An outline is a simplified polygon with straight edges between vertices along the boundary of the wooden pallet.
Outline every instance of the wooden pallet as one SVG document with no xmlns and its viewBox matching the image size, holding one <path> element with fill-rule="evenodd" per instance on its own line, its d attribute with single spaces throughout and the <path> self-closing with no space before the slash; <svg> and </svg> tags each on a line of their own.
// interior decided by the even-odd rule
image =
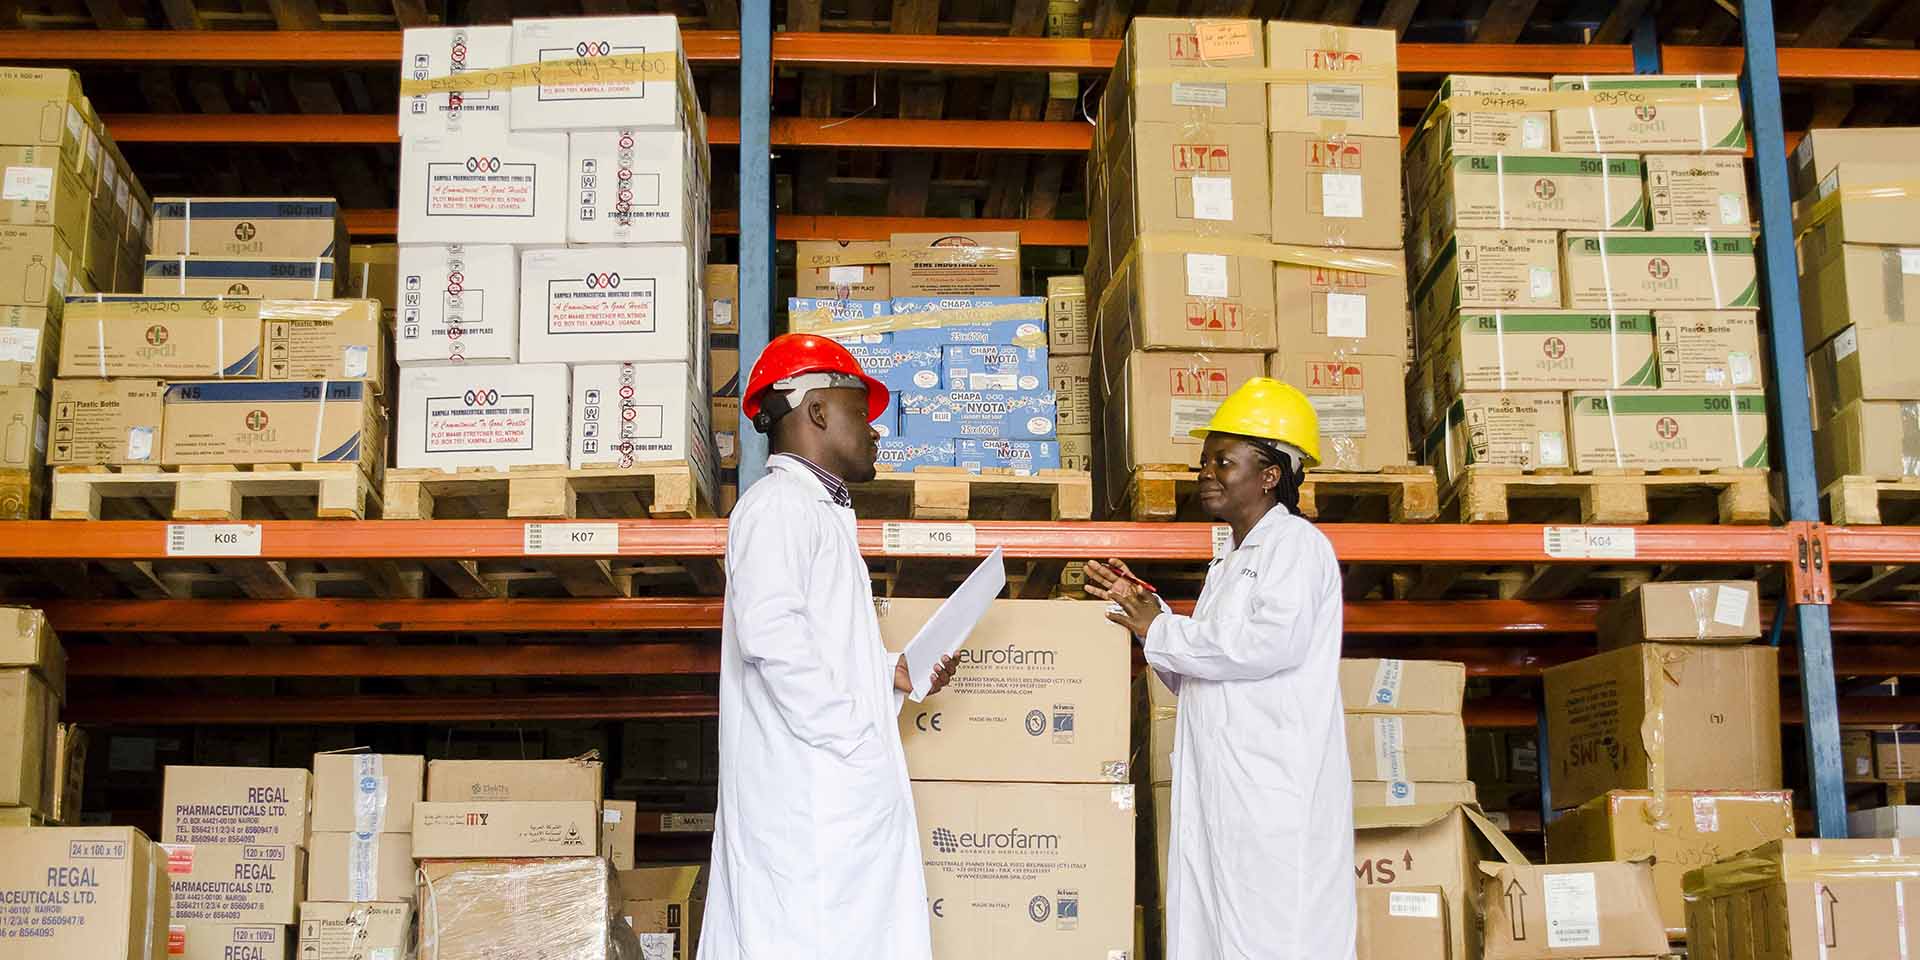
<svg viewBox="0 0 1920 960">
<path fill-rule="evenodd" d="M 1513 467 L 1467 467 L 1447 496 L 1446 517 L 1468 523 L 1557 522 L 1589 524 L 1641 525 L 1655 522 L 1684 523 L 1763 524 L 1770 521 L 1771 502 L 1767 469 L 1751 468 L 1708 470 L 1671 469 L 1654 472 L 1629 469 L 1605 469 L 1582 474 L 1554 467 L 1527 472 Z"/>
<path fill-rule="evenodd" d="M 1837 479 L 1823 490 L 1822 496 L 1827 502 L 1830 522 L 1839 525 L 1904 525 L 1920 523 L 1920 477 L 1906 476 L 1847 475 Z"/>
<path fill-rule="evenodd" d="M 1087 471 L 1041 470 L 1030 476 L 990 471 L 976 474 L 958 467 L 927 467 L 908 472 L 882 471 L 875 480 L 852 486 L 857 512 L 861 517 L 933 520 L 997 519 L 1090 520 L 1092 513 L 1092 480 Z"/>
<path fill-rule="evenodd" d="M 361 464 L 340 463 L 294 464 L 151 466 L 61 466 L 53 469 L 51 519 L 171 518 L 177 520 L 230 520 L 260 518 L 366 519 L 380 504 L 372 493 L 372 483 Z"/>
<path fill-rule="evenodd" d="M 1433 468 L 1428 466 L 1388 467 L 1377 472 L 1351 473 L 1313 470 L 1308 473 L 1300 497 L 1301 515 L 1319 522 L 1429 522 L 1438 517 L 1438 492 Z M 1197 471 L 1181 465 L 1143 465 L 1133 469 L 1124 502 L 1133 521 L 1207 520 L 1197 503 Z"/>
<path fill-rule="evenodd" d="M 465 468 L 453 471 L 430 469 L 388 469 L 383 487 L 387 519 L 479 518 L 500 519 L 642 518 L 714 516 L 710 494 L 697 481 L 694 465 L 682 461 L 572 470 L 558 466 L 498 468 Z"/>
</svg>

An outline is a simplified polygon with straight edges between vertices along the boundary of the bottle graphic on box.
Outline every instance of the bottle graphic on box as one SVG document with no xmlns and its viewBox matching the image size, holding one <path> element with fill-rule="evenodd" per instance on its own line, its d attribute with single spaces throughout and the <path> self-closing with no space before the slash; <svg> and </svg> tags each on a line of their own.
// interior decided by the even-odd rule
<svg viewBox="0 0 1920 960">
<path fill-rule="evenodd" d="M 15 414 L 6 427 L 4 442 L 4 463 L 11 465 L 26 465 L 28 457 L 28 429 L 23 414 Z"/>
</svg>

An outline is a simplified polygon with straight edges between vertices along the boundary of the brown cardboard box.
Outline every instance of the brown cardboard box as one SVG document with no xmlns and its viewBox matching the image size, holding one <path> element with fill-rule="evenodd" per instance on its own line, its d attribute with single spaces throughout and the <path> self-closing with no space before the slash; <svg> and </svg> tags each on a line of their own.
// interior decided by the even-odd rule
<svg viewBox="0 0 1920 960">
<path fill-rule="evenodd" d="M 52 815 L 54 786 L 58 754 L 55 746 L 59 701 L 39 674 L 25 669 L 0 670 L 0 806 L 22 806 L 30 809 L 43 818 Z"/>
<path fill-rule="evenodd" d="M 1335 258 L 1360 269 L 1282 262 L 1274 264 L 1274 303 L 1279 346 L 1305 352 L 1359 354 L 1407 357 L 1408 302 L 1405 254 L 1399 251 L 1330 251 Z"/>
<path fill-rule="evenodd" d="M 1792 795 L 1788 792 L 1670 792 L 1659 796 L 1647 791 L 1612 791 L 1556 818 L 1547 828 L 1549 859 L 1559 863 L 1606 860 L 1632 861 L 1651 860 L 1660 916 L 1670 937 L 1684 937 L 1686 930 L 1681 878 L 1687 871 L 1774 840 L 1793 837 L 1794 829 Z"/>
<path fill-rule="evenodd" d="M 1370 807 L 1392 807 L 1473 804 L 1478 802 L 1477 785 L 1470 781 L 1393 782 L 1373 780 L 1354 780 L 1353 785 L 1354 809 Z"/>
<path fill-rule="evenodd" d="M 1920 401 L 1857 401 L 1844 407 L 1832 419 L 1821 425 L 1814 433 L 1816 469 L 1822 483 L 1828 483 L 1847 475 L 1872 475 L 1886 477 L 1920 476 Z"/>
<path fill-rule="evenodd" d="M 1093 434 L 1059 434 L 1056 439 L 1059 445 L 1062 462 L 1062 469 L 1090 472 L 1094 471 L 1094 462 L 1096 441 Z"/>
<path fill-rule="evenodd" d="M 636 934 L 642 946 L 642 957 L 657 956 L 694 960 L 704 908 L 704 870 L 697 865 L 620 870 L 616 875 L 621 896 L 620 915 Z"/>
<path fill-rule="evenodd" d="M 26 607 L 0 606 L 0 668 L 24 668 L 33 670 L 47 683 L 55 696 L 64 700 L 66 692 L 66 654 L 43 611 Z"/>
<path fill-rule="evenodd" d="M 1145 234 L 1175 233 L 1208 236 L 1266 237 L 1270 233 L 1273 208 L 1268 160 L 1269 138 L 1260 127 L 1226 125 L 1198 128 L 1176 123 L 1142 123 L 1112 132 L 1103 164 L 1112 265 L 1117 271 L 1119 258 L 1136 237 Z"/>
<path fill-rule="evenodd" d="M 166 957 L 168 899 L 164 855 L 138 830 L 125 827 L 0 830 L 0 844 L 8 853 L 0 862 L 0 889 L 16 891 L 23 902 L 32 901 L 31 910 L 10 916 L 6 933 L 0 936 L 10 960 L 161 960 Z"/>
<path fill-rule="evenodd" d="M 1464 695 L 1465 669 L 1463 664 L 1445 661 L 1398 659 L 1342 659 L 1339 666 L 1339 678 L 1344 709 L 1349 713 L 1460 714 Z"/>
<path fill-rule="evenodd" d="M 1920 153 L 1920 127 L 1873 127 L 1869 128 L 1824 128 L 1811 130 L 1802 138 L 1790 157 L 1791 191 L 1795 201 L 1816 193 L 1824 180 L 1842 162 L 1903 162 Z"/>
<path fill-rule="evenodd" d="M 1867 782 L 1873 780 L 1875 751 L 1873 741 L 1874 731 L 1867 729 L 1854 729 L 1842 728 L 1841 733 L 1841 748 L 1843 775 L 1847 782 Z"/>
<path fill-rule="evenodd" d="M 1325 136 L 1372 137 L 1398 137 L 1399 110 L 1396 36 L 1392 30 L 1332 26 L 1318 23 L 1270 21 L 1266 28 L 1267 63 L 1284 78 L 1268 82 L 1268 130 Z"/>
<path fill-rule="evenodd" d="M 894 297 L 993 296 L 1020 296 L 1020 240 L 1018 232 L 982 232 L 969 234 L 931 233 L 892 235 L 890 243 L 890 283 Z"/>
<path fill-rule="evenodd" d="M 260 376 L 261 310 L 260 301 L 102 294 L 70 301 L 66 307 L 58 376 L 72 378 L 121 377 L 254 379 Z"/>
<path fill-rule="evenodd" d="M 265 300 L 260 307 L 264 325 L 261 377 L 268 380 L 364 380 L 378 393 L 387 390 L 388 335 L 379 300 Z"/>
<path fill-rule="evenodd" d="M 1585 471 L 1608 467 L 1655 469 L 1674 467 L 1713 469 L 1737 467 L 1765 467 L 1769 465 L 1768 430 L 1764 393 L 1743 391 L 1736 393 L 1571 393 L 1568 399 L 1574 470 Z"/>
<path fill-rule="evenodd" d="M 259 768 L 175 765 L 166 767 L 162 811 L 163 842 L 189 844 L 305 844 L 308 826 L 309 772 L 303 769 Z"/>
<path fill-rule="evenodd" d="M 353 463 L 382 464 L 385 450 L 382 408 L 368 385 L 360 381 L 303 380 L 270 382 L 208 381 L 169 383 L 163 400 L 162 464 Z"/>
<path fill-rule="evenodd" d="M 47 460 L 54 465 L 156 464 L 160 463 L 165 381 L 125 379 L 121 380 L 55 380 L 52 397 L 51 442 Z"/>
<path fill-rule="evenodd" d="M 1354 779 L 1398 783 L 1429 781 L 1454 782 L 1467 780 L 1466 730 L 1460 716 L 1441 714 L 1348 714 L 1345 719 L 1347 745 Z"/>
<path fill-rule="evenodd" d="M 420 802 L 414 812 L 413 854 L 420 859 L 453 858 L 588 856 L 598 854 L 598 801 L 575 800 L 571 801 L 492 801 Z"/>
<path fill-rule="evenodd" d="M 1613 789 L 1692 790 L 1770 790 L 1780 788 L 1781 768 L 1777 650 L 1762 646 L 1723 647 L 1641 643 L 1547 669 L 1544 675 L 1548 740 L 1554 746 L 1549 777 L 1554 809 L 1569 809 Z"/>
<path fill-rule="evenodd" d="M 392 328 L 399 305 L 399 293 L 398 244 L 354 244 L 349 249 L 349 263 L 346 286 L 346 295 L 352 298 L 378 300 L 382 305 L 382 315 L 387 327 Z"/>
<path fill-rule="evenodd" d="M 89 219 L 90 195 L 87 187 L 56 149 L 39 146 L 0 146 L 0 169 L 4 169 L 5 187 L 0 193 L 0 222 L 23 226 L 52 226 L 73 245 L 83 242 Z"/>
<path fill-rule="evenodd" d="M 78 74 L 71 70 L 10 67 L 0 74 L 0 142 L 15 144 L 33 144 L 57 149 L 76 173 L 83 170 L 88 124 L 81 109 L 84 99 Z"/>
<path fill-rule="evenodd" d="M 1779 840 L 1687 873 L 1686 881 L 1689 956 L 1701 960 L 1733 960 L 1746 957 L 1821 958 L 1825 960 L 1881 960 L 1898 956 L 1910 937 L 1903 909 L 1907 885 L 1920 878 L 1920 858 L 1894 840 L 1842 839 Z"/>
<path fill-rule="evenodd" d="M 1430 350 L 1434 332 L 1458 309 L 1533 311 L 1558 309 L 1562 303 L 1557 233 L 1542 231 L 1502 231 L 1470 230 L 1456 232 L 1436 247 L 1437 255 L 1411 293 L 1416 322 L 1416 344 Z"/>
<path fill-rule="evenodd" d="M 1909 360 L 1920 347 L 1920 326 L 1899 326 L 1876 328 L 1850 327 L 1811 351 L 1808 357 L 1808 373 L 1814 406 L 1814 422 L 1821 425 L 1838 415 L 1843 407 L 1856 401 L 1892 401 L 1920 398 L 1920 371 L 1916 371 Z"/>
<path fill-rule="evenodd" d="M 600 854 L 610 862 L 616 870 L 633 870 L 635 857 L 637 805 L 634 801 L 604 800 L 602 807 L 600 831 Z"/>
<path fill-rule="evenodd" d="M 1048 782 L 1128 782 L 1129 661 L 1123 631 L 1107 622 L 1101 605 L 1059 601 L 995 601 L 957 654 L 959 669 L 950 688 L 917 704 L 909 702 L 900 712 L 899 725 L 910 775 L 917 779 Z M 890 650 L 904 650 L 940 605 L 939 601 L 894 598 L 879 605 L 881 637 Z"/>
<path fill-rule="evenodd" d="M 1760 350 L 1758 312 L 1745 310 L 1709 311 L 1655 311 L 1653 316 L 1660 359 L 1659 384 L 1662 390 L 1760 389 L 1762 382 L 1761 368 L 1765 362 Z"/>
<path fill-rule="evenodd" d="M 1431 217 L 1450 228 L 1545 230 L 1644 230 L 1647 226 L 1647 204 L 1642 182 L 1643 170 L 1639 157 L 1538 151 L 1497 152 L 1457 148 L 1427 182 Z"/>
<path fill-rule="evenodd" d="M 887 301 L 892 295 L 890 276 L 890 245 L 886 242 L 828 241 L 796 241 L 796 297 Z M 737 271 L 734 282 L 737 290 Z"/>
<path fill-rule="evenodd" d="M 316 830 L 309 837 L 306 896 L 315 900 L 343 902 L 411 901 L 415 895 L 412 835 L 407 833 L 370 833 L 324 832 Z"/>
<path fill-rule="evenodd" d="M 1545 866 L 1483 864 L 1480 901 L 1484 904 L 1485 960 L 1558 960 L 1562 958 L 1658 957 L 1667 954 L 1667 938 L 1659 920 L 1652 866 L 1645 862 L 1594 862 Z"/>
<path fill-rule="evenodd" d="M 1566 307 L 1596 309 L 1711 309 L 1758 307 L 1757 278 L 1752 239 L 1745 234 L 1665 232 L 1621 233 L 1568 232 L 1564 234 L 1562 267 Z"/>
<path fill-rule="evenodd" d="M 1744 159 L 1738 156 L 1698 154 L 1646 155 L 1644 162 L 1647 179 L 1647 192 L 1652 230 L 1692 229 L 1737 231 L 1748 226 L 1752 218 L 1749 210 Z"/>
<path fill-rule="evenodd" d="M 1009 784 L 916 781 L 913 785 L 929 898 L 934 905 L 933 946 L 939 956 L 1113 956 L 1128 950 L 1133 934 L 1134 874 L 1132 860 L 1135 832 L 1134 787 L 1124 784 Z M 1035 841 L 1012 850 L 991 840 L 1011 833 Z"/>
<path fill-rule="evenodd" d="M 1396 356 L 1352 356 L 1280 353 L 1272 357 L 1270 375 L 1303 390 L 1318 415 L 1320 432 L 1320 469 L 1340 471 L 1370 471 L 1409 463 L 1403 359 Z"/>
<path fill-rule="evenodd" d="M 1494 390 L 1572 390 L 1585 388 L 1652 389 L 1658 385 L 1653 317 L 1649 314 L 1551 310 L 1527 313 L 1479 309 L 1459 311 L 1435 327 L 1435 343 L 1431 357 L 1437 403 L 1447 405 L 1464 392 Z"/>
<path fill-rule="evenodd" d="M 311 831 L 316 832 L 411 832 L 413 804 L 421 800 L 425 760 L 419 756 L 352 752 L 315 754 L 313 758 Z"/>
<path fill-rule="evenodd" d="M 300 960 L 356 960 L 391 957 L 397 960 L 410 956 L 414 945 L 415 930 L 413 905 L 409 903 L 338 903 L 309 901 L 301 904 L 299 930 Z"/>
<path fill-rule="evenodd" d="M 435 897 L 422 903 L 418 960 L 464 960 L 476 957 L 549 957 L 555 960 L 622 960 L 641 956 L 636 936 L 622 920 L 615 875 L 604 859 L 594 856 L 539 859 L 423 862 L 420 868 Z M 442 905 L 461 904 L 465 909 L 450 909 Z"/>
<path fill-rule="evenodd" d="M 80 244 L 71 243 L 50 226 L 0 226 L 0 303 L 46 307 L 50 310 L 59 310 L 65 294 L 74 290 L 75 279 L 82 266 L 78 258 Z"/>
<path fill-rule="evenodd" d="M 172 921 L 255 924 L 291 924 L 296 922 L 298 904 L 304 899 L 306 860 L 304 852 L 297 845 L 253 843 L 163 843 L 173 898 Z"/>
<path fill-rule="evenodd" d="M 1448 916 L 1472 917 L 1470 897 L 1478 887 L 1478 864 L 1485 859 L 1498 859 L 1517 864 L 1527 863 L 1525 856 L 1473 806 L 1450 803 L 1429 803 L 1409 806 L 1357 807 L 1354 812 L 1355 834 L 1355 880 L 1360 891 L 1379 888 L 1402 890 L 1438 887 L 1445 891 Z M 1450 923 L 1451 957 L 1459 958 L 1477 957 L 1481 934 L 1477 922 Z"/>
<path fill-rule="evenodd" d="M 100 205 L 89 207 L 86 230 L 81 240 L 74 248 L 80 255 L 81 272 L 76 278 L 78 292 L 111 291 L 117 274 L 117 260 L 122 244 L 123 227 Z"/>
<path fill-rule="evenodd" d="M 1394 137 L 1352 136 L 1330 139 L 1306 133 L 1274 133 L 1271 137 L 1271 235 L 1275 242 L 1394 250 L 1403 246 L 1405 234 L 1401 220 L 1400 140 Z"/>
<path fill-rule="evenodd" d="M 568 759 L 526 761 L 461 760 L 431 760 L 427 768 L 427 800 L 435 802 L 484 801 L 599 801 L 602 796 L 602 767 L 597 757 L 589 755 Z"/>
<path fill-rule="evenodd" d="M 150 236 L 153 257 L 207 256 L 231 258 L 240 257 L 293 260 L 332 259 L 347 251 L 346 230 L 337 201 L 331 198 L 286 198 L 156 197 Z"/>
<path fill-rule="evenodd" d="M 1826 176 L 1816 194 L 1802 199 L 1795 209 L 1796 230 L 1804 231 L 1821 226 L 1827 227 L 1831 241 L 1846 244 L 1898 245 L 1911 242 L 1915 235 L 1915 218 L 1920 216 L 1920 202 L 1905 189 L 1910 164 L 1906 161 L 1842 163 Z"/>
<path fill-rule="evenodd" d="M 1423 111 L 1407 149 L 1405 162 L 1408 169 L 1409 199 L 1416 208 L 1424 206 L 1428 197 L 1425 189 L 1428 178 L 1440 170 L 1443 159 L 1457 149 L 1516 150 L 1543 150 L 1551 148 L 1551 114 L 1546 111 L 1526 112 L 1494 112 L 1455 110 L 1449 98 L 1486 94 L 1521 93 L 1545 93 L 1549 85 L 1542 78 L 1481 76 L 1456 74 L 1444 77 L 1433 99 Z"/>
<path fill-rule="evenodd" d="M 709 264 L 706 269 L 704 295 L 706 301 L 704 312 L 709 333 L 738 333 L 737 307 L 739 287 L 738 266 L 731 264 Z"/>
<path fill-rule="evenodd" d="M 1403 960 L 1415 957 L 1447 960 L 1451 943 L 1449 932 L 1450 922 L 1460 922 L 1446 915 L 1446 890 L 1437 886 L 1421 889 L 1360 889 L 1357 896 L 1357 960 Z"/>
<path fill-rule="evenodd" d="M 253 958 L 257 960 L 284 960 L 293 946 L 293 938 L 289 927 L 278 924 L 233 924 L 192 921 L 171 924 L 169 934 L 170 942 L 168 956 L 188 960 L 233 960 L 237 958 Z"/>
<path fill-rule="evenodd" d="M 1651 582 L 1635 588 L 1602 609 L 1597 625 L 1601 650 L 1647 641 L 1677 643 L 1744 643 L 1761 637 L 1758 584 L 1750 580 Z"/>
<path fill-rule="evenodd" d="M 54 747 L 52 798 L 53 806 L 49 820 L 55 824 L 77 825 L 80 821 L 88 744 L 88 735 L 78 725 L 62 723 L 57 726 Z"/>
<path fill-rule="evenodd" d="M 0 388 L 21 387 L 43 391 L 49 388 L 61 346 L 62 327 L 58 320 L 49 324 L 49 308 L 14 305 L 0 305 Z"/>
<path fill-rule="evenodd" d="M 1205 427 L 1220 402 L 1249 378 L 1265 375 L 1266 358 L 1257 354 L 1155 352 L 1131 352 L 1119 364 L 1109 364 L 1106 382 L 1114 385 L 1114 395 L 1103 398 L 1104 421 L 1102 459 L 1105 470 L 1125 472 L 1132 466 L 1144 464 L 1193 464 L 1202 445 L 1188 431 Z"/>
<path fill-rule="evenodd" d="M 1260 21 L 1239 19 L 1194 19 L 1163 17 L 1136 17 L 1129 23 L 1121 51 L 1102 102 L 1101 130 L 1145 122 L 1264 126 L 1267 114 L 1264 85 L 1256 73 L 1267 64 Z"/>
<path fill-rule="evenodd" d="M 1089 355 L 1093 347 L 1088 307 L 1089 295 L 1084 276 L 1070 275 L 1049 276 L 1047 283 L 1049 345 L 1050 357 Z"/>
<path fill-rule="evenodd" d="M 1888 730 L 1877 731 L 1873 734 L 1875 777 L 1881 781 L 1892 782 L 1908 781 L 1920 776 L 1920 732 L 1907 727 L 1896 726 Z"/>
<path fill-rule="evenodd" d="M 166 258 L 149 255 L 143 269 L 142 292 L 152 295 L 202 297 L 212 296 L 323 299 L 336 296 L 341 272 L 334 261 L 319 259 L 223 258 L 207 257 Z"/>
<path fill-rule="evenodd" d="M 1049 358 L 1049 388 L 1056 394 L 1056 426 L 1059 434 L 1088 435 L 1093 429 L 1092 384 L 1092 357 L 1087 355 L 1075 356 L 1054 356 Z"/>
<path fill-rule="evenodd" d="M 1865 330 L 1905 324 L 1920 324 L 1920 251 L 1905 247 L 1844 243 L 1839 240 L 1837 223 L 1829 220 L 1801 232 L 1797 245 L 1804 335 L 1809 346 L 1829 339 L 1850 325 Z"/>
<path fill-rule="evenodd" d="M 1554 109 L 1555 150 L 1584 150 L 1597 153 L 1744 153 L 1747 147 L 1744 116 L 1735 76 L 1658 75 L 1590 76 L 1552 76 L 1551 90 L 1661 94 L 1697 91 L 1722 95 L 1721 99 L 1698 103 L 1628 102 L 1618 106 L 1571 106 Z"/>
<path fill-rule="evenodd" d="M 1526 470 L 1568 466 L 1567 425 L 1564 394 L 1553 392 L 1473 392 L 1461 394 L 1447 409 L 1443 423 L 1431 429 L 1424 441 L 1423 462 L 1434 467 L 1439 485 L 1447 489 L 1462 478 L 1468 466 L 1504 467 Z"/>
<path fill-rule="evenodd" d="M 1230 247 L 1203 239 L 1166 236 L 1150 237 L 1134 247 L 1122 261 L 1100 304 L 1103 329 L 1098 346 L 1112 365 L 1127 351 L 1170 349 L 1231 352 L 1262 352 L 1274 349 L 1277 342 L 1271 262 L 1261 257 L 1233 255 Z"/>
</svg>

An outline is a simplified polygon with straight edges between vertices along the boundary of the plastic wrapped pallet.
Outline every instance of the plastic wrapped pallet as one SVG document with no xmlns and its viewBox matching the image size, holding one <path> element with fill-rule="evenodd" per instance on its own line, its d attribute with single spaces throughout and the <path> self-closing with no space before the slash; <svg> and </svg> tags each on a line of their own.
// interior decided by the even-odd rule
<svg viewBox="0 0 1920 960">
<path fill-rule="evenodd" d="M 540 957 L 544 960 L 642 960 L 638 939 L 622 917 L 619 893 L 611 866 L 601 857 L 508 860 L 422 861 L 421 866 L 419 960 L 479 960 L 496 957 Z"/>
</svg>

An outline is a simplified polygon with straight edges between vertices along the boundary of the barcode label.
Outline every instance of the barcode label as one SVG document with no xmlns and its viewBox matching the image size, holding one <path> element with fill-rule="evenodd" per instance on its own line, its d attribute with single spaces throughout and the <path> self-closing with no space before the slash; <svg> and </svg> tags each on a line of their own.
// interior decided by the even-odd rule
<svg viewBox="0 0 1920 960">
<path fill-rule="evenodd" d="M 1313 83 L 1308 85 L 1308 97 L 1307 112 L 1309 116 L 1334 119 L 1359 120 L 1363 118 L 1364 89 L 1361 84 L 1349 83 Z"/>
</svg>

